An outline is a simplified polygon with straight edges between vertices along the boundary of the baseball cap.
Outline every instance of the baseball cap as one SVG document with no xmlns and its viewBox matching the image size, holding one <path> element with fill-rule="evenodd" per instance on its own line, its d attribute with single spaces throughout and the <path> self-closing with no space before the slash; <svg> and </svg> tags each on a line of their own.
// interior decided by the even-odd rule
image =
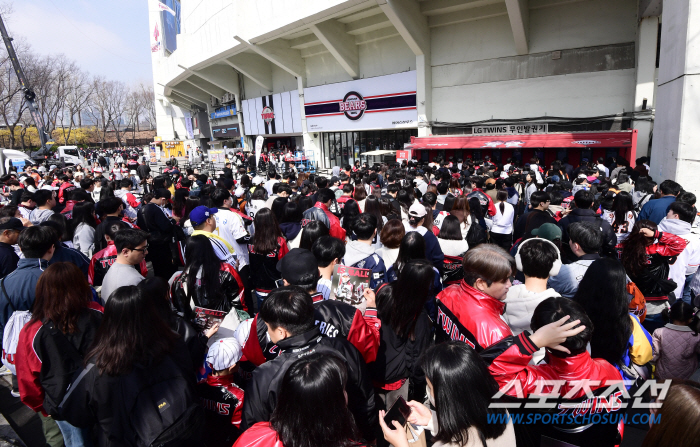
<svg viewBox="0 0 700 447">
<path fill-rule="evenodd" d="M 422 217 L 426 215 L 426 211 L 424 206 L 422 204 L 415 202 L 409 209 L 409 215 L 411 216 L 418 217 Z"/>
<path fill-rule="evenodd" d="M 538 228 L 531 230 L 531 234 L 538 237 L 552 241 L 562 238 L 562 232 L 561 228 L 554 224 L 550 223 L 545 223 Z"/>
<path fill-rule="evenodd" d="M 50 166 L 49 170 L 53 170 L 57 168 L 57 166 L 55 165 L 50 165 Z"/>
<path fill-rule="evenodd" d="M 219 339 L 210 346 L 207 354 L 206 361 L 214 371 L 219 371 L 227 369 L 236 364 L 240 359 L 242 355 L 242 348 L 238 341 L 232 337 Z"/>
<path fill-rule="evenodd" d="M 310 250 L 299 248 L 294 248 L 277 263 L 276 268 L 282 274 L 282 278 L 291 284 L 299 284 L 302 277 L 318 273 L 318 264 L 316 259 Z"/>
<path fill-rule="evenodd" d="M 60 189 L 57 187 L 53 186 L 46 184 L 47 185 L 43 185 L 40 189 L 46 190 L 50 190 L 54 191 Z"/>
<path fill-rule="evenodd" d="M 261 184 L 263 181 L 262 177 L 258 176 L 255 176 L 252 180 L 252 184 L 255 185 Z"/>
<path fill-rule="evenodd" d="M 198 206 L 191 211 L 190 216 L 190 220 L 193 227 L 196 227 L 203 224 L 210 216 L 218 212 L 218 208 L 209 208 L 205 206 Z"/>
<path fill-rule="evenodd" d="M 25 228 L 22 223 L 20 219 L 13 217 L 11 217 L 8 221 L 2 224 L 0 224 L 0 230 L 17 230 L 21 231 Z"/>
</svg>

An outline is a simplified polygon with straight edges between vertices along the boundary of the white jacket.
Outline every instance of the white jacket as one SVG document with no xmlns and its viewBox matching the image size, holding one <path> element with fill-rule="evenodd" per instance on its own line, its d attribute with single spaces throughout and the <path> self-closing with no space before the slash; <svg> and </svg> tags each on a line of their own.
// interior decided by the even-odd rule
<svg viewBox="0 0 700 447">
<path fill-rule="evenodd" d="M 548 288 L 543 292 L 537 293 L 531 292 L 526 289 L 524 284 L 513 285 L 509 290 L 505 301 L 506 305 L 505 312 L 503 316 L 515 336 L 526 330 L 531 331 L 530 322 L 535 309 L 539 303 L 550 297 L 561 297 L 554 289 Z"/>
<path fill-rule="evenodd" d="M 669 220 L 665 218 L 658 224 L 659 231 L 671 233 L 684 239 L 687 243 L 686 247 L 677 258 L 676 262 L 670 265 L 669 278 L 676 282 L 675 296 L 679 298 L 682 296 L 684 288 L 686 276 L 694 274 L 697 272 L 700 261 L 700 235 L 691 232 L 691 224 L 677 219 Z"/>
<path fill-rule="evenodd" d="M 493 225 L 491 229 L 492 233 L 505 234 L 510 234 L 513 232 L 514 208 L 511 204 L 506 202 L 501 202 L 505 205 L 503 214 L 500 208 L 500 203 L 495 204 L 496 209 L 496 213 L 493 217 Z"/>
<path fill-rule="evenodd" d="M 438 238 L 438 242 L 442 251 L 444 255 L 449 256 L 461 256 L 468 250 L 469 246 L 466 240 L 462 239 L 460 240 L 450 240 Z"/>
</svg>

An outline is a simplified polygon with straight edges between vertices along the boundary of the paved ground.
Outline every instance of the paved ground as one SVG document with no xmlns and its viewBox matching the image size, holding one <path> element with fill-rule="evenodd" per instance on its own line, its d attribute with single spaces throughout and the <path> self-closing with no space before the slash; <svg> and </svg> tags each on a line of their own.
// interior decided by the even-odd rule
<svg viewBox="0 0 700 447">
<path fill-rule="evenodd" d="M 42 432 L 40 420 L 36 413 L 21 403 L 19 398 L 15 398 L 10 395 L 11 385 L 10 375 L 0 376 L 0 414 L 0 447 L 13 447 L 17 446 L 36 447 L 45 447 L 44 438 Z"/>
</svg>

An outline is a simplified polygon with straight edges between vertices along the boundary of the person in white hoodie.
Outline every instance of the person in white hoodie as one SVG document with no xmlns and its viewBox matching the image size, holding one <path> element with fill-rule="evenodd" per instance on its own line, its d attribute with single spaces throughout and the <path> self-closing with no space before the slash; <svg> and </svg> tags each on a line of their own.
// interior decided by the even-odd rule
<svg viewBox="0 0 700 447">
<path fill-rule="evenodd" d="M 687 243 L 685 248 L 677 258 L 676 262 L 670 265 L 669 276 L 677 285 L 675 292 L 676 299 L 681 299 L 688 304 L 691 304 L 690 283 L 700 264 L 700 235 L 691 232 L 692 224 L 696 215 L 695 208 L 689 204 L 684 202 L 674 201 L 669 207 L 667 215 L 659 224 L 659 231 L 671 233 L 684 239 Z"/>
<path fill-rule="evenodd" d="M 537 305 L 549 297 L 561 297 L 554 289 L 547 287 L 547 282 L 550 276 L 557 276 L 562 265 L 560 252 L 555 244 L 546 239 L 532 238 L 521 243 L 515 256 L 516 266 L 518 270 L 523 272 L 525 279 L 525 283 L 511 286 L 505 300 L 506 304 L 504 318 L 515 336 L 526 330 L 531 331 L 531 320 Z M 532 357 L 535 364 L 544 356 L 544 350 L 541 350 Z"/>
</svg>

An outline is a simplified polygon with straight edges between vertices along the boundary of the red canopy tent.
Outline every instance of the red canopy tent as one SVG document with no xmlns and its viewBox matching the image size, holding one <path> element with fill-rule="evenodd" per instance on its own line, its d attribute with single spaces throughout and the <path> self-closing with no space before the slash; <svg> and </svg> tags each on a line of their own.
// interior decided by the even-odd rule
<svg viewBox="0 0 700 447">
<path fill-rule="evenodd" d="M 625 156 L 633 167 L 636 156 L 637 130 L 629 130 L 627 131 L 601 132 L 580 132 L 510 135 L 470 135 L 448 136 L 412 137 L 410 147 L 404 148 L 415 151 L 428 150 L 444 150 L 481 149 L 487 155 L 495 150 L 503 150 L 502 160 L 509 157 L 514 150 L 521 149 L 568 148 L 590 148 L 594 158 L 604 156 L 605 150 L 597 151 L 595 149 L 619 148 L 619 154 Z M 569 163 L 579 163 L 579 151 L 570 151 Z M 524 158 L 529 158 L 527 154 L 533 154 L 534 150 L 522 150 Z"/>
</svg>

